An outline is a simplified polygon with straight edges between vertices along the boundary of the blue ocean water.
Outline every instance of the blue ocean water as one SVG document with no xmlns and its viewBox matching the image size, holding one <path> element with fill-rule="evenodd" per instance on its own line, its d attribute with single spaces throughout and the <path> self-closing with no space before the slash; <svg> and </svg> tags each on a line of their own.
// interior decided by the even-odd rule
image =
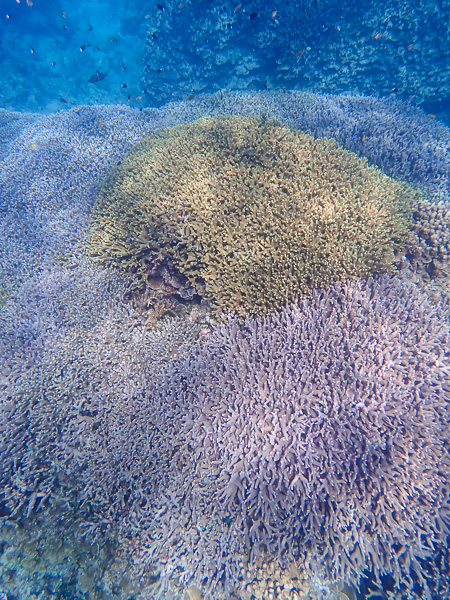
<svg viewBox="0 0 450 600">
<path fill-rule="evenodd" d="M 179 0 L 155 2 L 0 0 L 0 597 L 8 600 L 133 598 L 267 600 L 450 599 L 448 535 L 450 523 L 449 431 L 450 379 L 450 4 L 448 0 L 334 2 L 330 0 L 221 2 Z M 284 281 L 297 277 L 283 234 L 310 226 L 302 219 L 316 210 L 320 217 L 298 246 L 320 281 L 328 263 L 339 266 L 336 277 L 303 299 L 283 292 Z M 270 289 L 279 303 L 260 317 L 247 310 L 239 284 L 246 276 L 263 297 Z M 388 176 L 409 190 L 408 237 L 403 240 Z M 351 188 L 367 201 L 355 216 L 350 234 L 344 231 L 345 198 Z M 214 301 L 227 286 L 241 316 L 219 313 Z M 104 248 L 91 250 L 93 214 L 104 218 Z M 303 143 L 316 158 L 305 166 L 309 184 L 296 185 Z M 233 264 L 254 253 L 235 273 L 214 271 L 217 256 Z M 200 119 L 191 147 L 170 140 Z M 373 243 L 379 243 L 366 272 L 350 271 Z M 148 163 L 134 163 L 144 138 L 155 134 Z M 231 173 L 245 173 L 250 191 L 240 199 Z M 124 205 L 147 191 L 153 202 L 128 212 Z M 342 188 L 328 179 L 342 150 Z M 241 238 L 260 218 L 263 203 L 267 221 L 254 237 Z M 380 228 L 360 234 L 376 207 Z M 221 223 L 221 208 L 231 197 L 238 202 Z M 98 199 L 110 194 L 114 201 L 102 214 Z M 111 250 L 111 261 L 103 263 L 92 257 Z M 305 186 L 310 204 L 296 207 Z M 360 172 L 365 174 L 368 190 L 355 184 Z M 205 195 L 201 211 L 189 203 Z M 209 235 L 220 221 L 221 238 Z M 235 191 L 222 197 L 224 184 Z M 393 239 L 381 237 L 385 227 Z"/>
</svg>

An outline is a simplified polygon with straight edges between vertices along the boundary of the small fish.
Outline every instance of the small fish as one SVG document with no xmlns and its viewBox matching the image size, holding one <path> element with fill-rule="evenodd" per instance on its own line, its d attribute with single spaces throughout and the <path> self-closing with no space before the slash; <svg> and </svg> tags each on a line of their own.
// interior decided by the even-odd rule
<svg viewBox="0 0 450 600">
<path fill-rule="evenodd" d="M 407 48 L 408 51 L 412 51 L 414 47 L 414 43 L 413 45 L 412 43 L 408 45 Z"/>
<path fill-rule="evenodd" d="M 156 40 L 157 39 L 158 39 L 156 34 L 154 32 L 153 34 L 152 32 L 151 37 Z"/>
<path fill-rule="evenodd" d="M 102 123 L 102 119 L 100 117 L 98 120 L 99 125 L 103 124 Z"/>
<path fill-rule="evenodd" d="M 240 4 L 236 5 L 233 12 L 235 13 L 239 11 L 241 9 L 242 5 L 243 4 Z"/>
<path fill-rule="evenodd" d="M 105 73 L 101 73 L 98 69 L 96 73 L 96 74 L 92 76 L 88 79 L 88 82 L 92 83 L 96 83 L 101 81 L 106 78 L 107 74 Z"/>
<path fill-rule="evenodd" d="M 26 0 L 27 5 L 30 7 L 34 6 L 33 5 L 33 4 L 32 0 Z"/>
<path fill-rule="evenodd" d="M 121 86 L 121 88 L 125 89 L 129 86 L 125 83 L 123 83 Z"/>
<path fill-rule="evenodd" d="M 382 36 L 382 34 L 381 33 L 377 33 L 374 37 L 375 40 L 377 40 L 381 38 Z"/>
<path fill-rule="evenodd" d="M 253 20 L 257 18 L 258 17 L 258 13 L 256 12 L 252 12 L 251 14 L 250 12 L 249 19 L 252 20 Z"/>
<path fill-rule="evenodd" d="M 434 114 L 428 114 L 427 116 L 430 118 L 434 119 L 435 117 L 436 119 L 436 115 Z"/>
<path fill-rule="evenodd" d="M 165 9 L 164 8 L 161 4 L 158 4 L 156 5 L 157 7 L 160 11 L 164 12 Z"/>
<path fill-rule="evenodd" d="M 77 103 L 76 105 L 76 111 L 78 112 L 80 109 L 79 105 Z"/>
<path fill-rule="evenodd" d="M 66 15 L 65 11 L 62 11 L 61 14 L 63 18 L 66 18 Z"/>
<path fill-rule="evenodd" d="M 86 46 L 85 44 L 84 44 L 80 46 L 80 52 L 83 52 L 85 50 Z"/>
<path fill-rule="evenodd" d="M 325 230 L 329 237 L 332 237 L 332 233 L 330 231 L 326 226 L 325 229 Z"/>
<path fill-rule="evenodd" d="M 302 56 L 305 52 L 306 51 L 302 49 L 302 50 L 297 51 L 295 54 L 295 56 Z"/>
<path fill-rule="evenodd" d="M 118 41 L 118 38 L 114 37 L 112 37 L 108 40 L 112 43 L 114 43 Z"/>
<path fill-rule="evenodd" d="M 69 104 L 71 103 L 63 97 L 60 97 L 59 100 L 64 103 L 68 105 Z"/>
<path fill-rule="evenodd" d="M 187 99 L 187 100 L 191 100 L 195 98 L 195 94 L 192 94 L 188 96 Z"/>
<path fill-rule="evenodd" d="M 54 60 L 51 64 L 51 66 L 55 66 L 56 64 L 56 63 Z"/>
<path fill-rule="evenodd" d="M 138 95 L 140 96 L 136 96 L 135 99 L 136 100 L 138 101 L 142 100 L 142 96 Z"/>
<path fill-rule="evenodd" d="M 277 17 L 278 11 L 274 10 L 273 12 L 272 10 L 271 17 L 273 19 L 275 19 L 276 15 Z"/>
<path fill-rule="evenodd" d="M 362 136 L 361 140 L 364 142 L 366 140 L 366 136 L 364 136 L 366 135 Z"/>
</svg>

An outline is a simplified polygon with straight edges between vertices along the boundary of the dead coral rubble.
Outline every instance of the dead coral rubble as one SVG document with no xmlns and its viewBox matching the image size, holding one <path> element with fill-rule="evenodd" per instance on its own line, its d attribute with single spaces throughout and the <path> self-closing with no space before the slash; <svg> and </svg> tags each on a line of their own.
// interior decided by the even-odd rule
<svg viewBox="0 0 450 600">
<path fill-rule="evenodd" d="M 245 314 L 266 314 L 301 295 L 339 280 L 358 279 L 371 274 L 392 271 L 395 260 L 408 238 L 411 208 L 419 194 L 410 186 L 393 180 L 337 144 L 334 140 L 316 139 L 285 127 L 279 121 L 236 116 L 225 118 L 203 118 L 189 124 L 160 131 L 136 145 L 112 173 L 100 191 L 92 215 L 87 250 L 92 257 L 139 271 L 146 277 L 153 274 L 164 261 L 173 264 L 193 286 L 204 283 L 207 296 L 217 308 Z"/>
</svg>

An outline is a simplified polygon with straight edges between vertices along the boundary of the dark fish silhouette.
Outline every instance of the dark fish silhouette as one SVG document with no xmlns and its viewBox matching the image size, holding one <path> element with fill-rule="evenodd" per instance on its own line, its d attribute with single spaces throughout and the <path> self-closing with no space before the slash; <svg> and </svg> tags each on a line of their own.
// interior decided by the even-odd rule
<svg viewBox="0 0 450 600">
<path fill-rule="evenodd" d="M 101 81 L 106 78 L 107 74 L 105 73 L 101 73 L 101 72 L 97 70 L 96 74 L 90 77 L 88 81 L 91 83 L 96 83 Z"/>
</svg>

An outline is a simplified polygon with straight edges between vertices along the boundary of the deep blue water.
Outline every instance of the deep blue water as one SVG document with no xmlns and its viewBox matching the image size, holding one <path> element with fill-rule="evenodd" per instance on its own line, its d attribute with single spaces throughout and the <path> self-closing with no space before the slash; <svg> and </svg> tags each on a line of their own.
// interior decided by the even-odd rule
<svg viewBox="0 0 450 600">
<path fill-rule="evenodd" d="M 0 503 L 0 600 L 146 598 L 198 600 L 214 580 L 209 600 L 307 600 L 365 600 L 383 598 L 450 599 L 449 551 L 444 528 L 450 524 L 449 427 L 450 375 L 450 0 L 386 0 L 222 1 L 0 0 Z M 424 196 L 412 209 L 411 240 L 398 260 L 391 280 L 323 292 L 337 312 L 322 310 L 342 335 L 342 361 L 332 368 L 329 336 L 313 303 L 304 305 L 305 345 L 315 355 L 293 383 L 326 376 L 322 392 L 332 406 L 347 383 L 389 371 L 392 388 L 373 385 L 373 398 L 387 408 L 375 440 L 360 434 L 355 387 L 349 386 L 349 429 L 354 416 L 357 433 L 349 436 L 349 448 L 364 448 L 367 461 L 355 462 L 362 485 L 340 479 L 343 489 L 364 490 L 367 464 L 387 464 L 400 484 L 398 495 L 415 531 L 402 537 L 397 528 L 403 510 L 392 506 L 374 539 L 383 538 L 382 550 L 404 569 L 380 571 L 379 592 L 375 592 L 377 560 L 367 552 L 361 581 L 329 581 L 324 570 L 308 580 L 308 594 L 297 577 L 302 546 L 291 555 L 273 555 L 276 567 L 266 564 L 249 574 L 235 565 L 248 559 L 250 572 L 254 555 L 230 560 L 233 535 L 242 536 L 252 517 L 244 517 L 236 533 L 233 528 L 242 507 L 238 502 L 218 520 L 211 503 L 211 473 L 202 473 L 200 459 L 191 473 L 197 487 L 179 501 L 183 459 L 179 444 L 167 453 L 177 457 L 158 472 L 158 434 L 192 419 L 178 407 L 202 404 L 210 383 L 213 399 L 222 399 L 222 378 L 239 400 L 234 412 L 244 419 L 239 411 L 254 391 L 256 405 L 267 397 L 263 383 L 272 376 L 274 399 L 290 398 L 291 373 L 283 370 L 291 351 L 277 337 L 289 319 L 249 321 L 238 336 L 235 322 L 220 330 L 200 287 L 190 287 L 170 261 L 148 267 L 148 281 L 137 295 L 134 275 L 93 263 L 84 251 L 89 222 L 99 189 L 133 145 L 156 130 L 223 115 L 260 116 L 262 126 L 273 119 L 316 138 L 330 138 L 391 177 L 418 187 Z M 242 373 L 248 368 L 247 387 L 241 386 L 239 365 L 227 370 L 224 350 L 213 341 L 237 337 L 231 356 L 242 350 Z M 200 544 L 216 525 L 227 540 L 223 550 L 216 545 L 206 569 Z M 165 539 L 152 515 L 178 515 L 180 530 L 191 536 L 181 544 L 171 523 Z M 370 515 L 390 496 L 388 487 L 381 489 L 357 526 L 369 532 Z M 417 561 L 410 569 L 406 547 L 426 527 Z M 260 166 L 276 156 L 245 147 L 245 160 Z M 190 461 L 196 443 L 210 447 L 204 423 L 196 439 L 183 442 Z M 336 504 L 327 498 L 313 506 L 322 519 L 331 521 Z M 355 523 L 338 526 L 340 538 L 354 535 Z M 418 456 L 425 484 L 417 480 L 417 470 L 406 471 Z M 355 362 L 346 355 L 348 339 L 356 339 Z M 285 498 L 296 477 L 286 487 L 280 474 L 277 491 Z M 408 445 L 412 462 L 402 462 L 402 444 Z M 165 408 L 159 416 L 151 403 L 157 398 Z M 366 548 L 347 549 L 351 560 Z M 388 548 L 389 518 L 395 537 Z M 358 305 L 358 322 L 347 316 Z M 154 565 L 144 574 L 133 566 Z M 309 531 L 303 525 L 298 530 L 298 540 Z M 325 440 L 319 451 L 335 448 Z M 165 513 L 164 498 L 174 504 Z M 265 357 L 273 344 L 273 360 Z M 251 387 L 255 371 L 261 379 Z M 268 482 L 264 494 L 274 493 Z"/>
</svg>

